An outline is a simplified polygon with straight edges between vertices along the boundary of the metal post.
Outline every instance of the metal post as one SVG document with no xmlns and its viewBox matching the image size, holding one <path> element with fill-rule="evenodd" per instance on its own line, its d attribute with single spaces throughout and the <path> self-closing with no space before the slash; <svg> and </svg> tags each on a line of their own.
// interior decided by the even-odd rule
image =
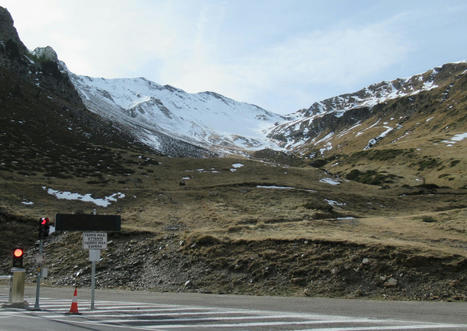
<svg viewBox="0 0 467 331">
<path fill-rule="evenodd" d="M 12 303 L 12 294 L 13 282 L 13 278 L 11 275 L 9 282 L 9 303 Z"/>
<path fill-rule="evenodd" d="M 96 266 L 96 262 L 99 260 L 100 256 L 100 250 L 98 249 L 89 249 L 89 259 L 92 263 L 91 276 L 91 310 L 94 310 L 95 292 L 95 288 L 96 280 L 95 282 Z"/>
<path fill-rule="evenodd" d="M 92 261 L 92 265 L 91 282 L 91 310 L 95 310 L 94 304 L 95 298 L 95 280 L 96 266 L 96 262 L 94 261 Z"/>
<path fill-rule="evenodd" d="M 34 310 L 40 310 L 39 297 L 40 299 L 40 284 L 42 272 L 42 261 L 40 260 L 39 264 L 39 268 L 37 276 L 36 291 L 36 298 L 34 308 Z M 39 255 L 41 257 L 42 257 L 43 251 L 43 240 L 41 239 L 40 238 Z"/>
<path fill-rule="evenodd" d="M 96 266 L 96 262 L 94 259 L 92 262 L 91 287 L 91 310 L 95 310 L 94 301 L 95 303 L 95 278 Z M 93 211 L 93 215 L 97 215 L 97 211 L 94 207 Z M 91 252 L 90 253 L 91 255 Z"/>
</svg>

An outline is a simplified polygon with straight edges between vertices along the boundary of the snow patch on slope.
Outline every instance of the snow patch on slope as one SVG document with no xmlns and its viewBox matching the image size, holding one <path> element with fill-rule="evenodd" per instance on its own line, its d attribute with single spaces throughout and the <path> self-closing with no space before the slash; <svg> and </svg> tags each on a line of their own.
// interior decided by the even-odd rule
<svg viewBox="0 0 467 331">
<path fill-rule="evenodd" d="M 111 203 L 116 201 L 125 197 L 125 194 L 118 192 L 103 198 L 93 198 L 90 193 L 86 194 L 72 193 L 73 192 L 55 190 L 51 188 L 46 188 L 44 185 L 43 190 L 46 190 L 48 194 L 55 196 L 57 199 L 74 200 L 93 203 L 98 206 L 103 207 L 108 207 Z"/>
<path fill-rule="evenodd" d="M 460 133 L 455 135 L 448 140 L 443 140 L 444 144 L 445 142 L 449 148 L 450 147 L 454 144 L 463 140 L 467 138 L 467 133 Z"/>
</svg>

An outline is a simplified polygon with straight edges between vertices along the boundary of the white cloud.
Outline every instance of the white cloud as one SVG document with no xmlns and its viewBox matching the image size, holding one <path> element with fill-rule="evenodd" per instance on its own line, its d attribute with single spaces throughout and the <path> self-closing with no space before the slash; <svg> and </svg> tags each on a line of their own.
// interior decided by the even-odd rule
<svg viewBox="0 0 467 331">
<path fill-rule="evenodd" d="M 419 31 L 422 23 L 431 27 L 430 19 L 439 16 L 417 5 L 415 11 L 404 14 L 394 6 L 390 5 L 391 13 L 374 12 L 378 17 L 370 22 L 355 14 L 365 11 L 357 4 L 354 12 L 337 17 L 329 16 L 329 25 L 324 18 L 316 25 L 308 25 L 308 21 L 325 11 L 321 7 L 329 7 L 327 14 L 335 12 L 336 3 L 320 6 L 308 1 L 287 5 L 282 2 L 255 2 L 251 7 L 247 1 L 180 1 L 160 0 L 156 1 L 90 0 L 71 1 L 49 0 L 4 0 L 3 5 L 11 11 L 22 39 L 29 48 L 51 45 L 74 73 L 94 76 L 113 77 L 143 76 L 162 84 L 168 84 L 193 92 L 211 90 L 239 100 L 254 103 L 276 112 L 291 112 L 308 105 L 320 98 L 354 90 L 376 82 L 377 75 L 406 61 L 414 47 L 421 47 L 414 31 Z M 294 9 L 290 16 L 284 15 L 278 8 Z M 440 31 L 446 18 L 435 27 Z M 396 79 L 391 73 L 382 79 Z M 429 34 L 424 33 L 423 38 L 429 38 Z M 270 12 L 263 9 L 273 7 Z M 242 20 L 241 14 L 249 18 Z M 310 10 L 314 5 L 316 13 Z M 311 14 L 302 14 L 308 10 Z"/>
<path fill-rule="evenodd" d="M 261 94 L 279 95 L 295 101 L 311 103 L 312 91 L 307 91 L 303 88 L 330 84 L 344 87 L 348 87 L 363 79 L 400 61 L 406 54 L 409 48 L 401 41 L 401 37 L 382 24 L 365 26 L 359 28 L 312 32 L 306 35 L 294 36 L 263 49 L 256 50 L 230 62 L 207 53 L 202 57 L 185 58 L 182 62 L 168 60 L 164 71 L 166 80 L 171 76 L 175 85 L 192 91 L 215 90 L 241 100 L 253 100 L 261 98 Z M 282 111 L 274 108 L 274 104 L 269 104 L 272 111 Z"/>
</svg>

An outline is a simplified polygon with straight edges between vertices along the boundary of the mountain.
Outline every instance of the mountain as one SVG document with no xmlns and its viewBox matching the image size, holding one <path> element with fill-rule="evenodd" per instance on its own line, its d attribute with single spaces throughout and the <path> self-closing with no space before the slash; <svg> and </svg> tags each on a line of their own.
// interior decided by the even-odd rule
<svg viewBox="0 0 467 331">
<path fill-rule="evenodd" d="M 342 136 L 358 127 L 364 129 L 364 122 L 376 117 L 375 121 L 366 125 L 383 128 L 381 132 L 367 139 L 362 149 L 368 149 L 381 142 L 384 137 L 395 130 L 400 130 L 401 123 L 386 121 L 376 123 L 378 110 L 389 102 L 414 98 L 434 90 L 452 87 L 454 77 L 465 75 L 466 63 L 460 62 L 441 66 L 411 77 L 372 85 L 353 93 L 345 94 L 314 103 L 310 107 L 285 116 L 278 115 L 251 104 L 238 102 L 213 92 L 191 94 L 168 85 L 163 86 L 143 78 L 125 79 L 115 79 L 93 78 L 69 73 L 71 80 L 88 109 L 103 117 L 119 124 L 139 140 L 154 149 L 170 155 L 172 151 L 166 148 L 165 139 L 182 142 L 208 150 L 216 155 L 237 154 L 248 155 L 252 152 L 266 149 L 287 152 L 299 155 L 313 154 L 317 156 L 323 156 L 331 151 L 333 136 Z M 398 115 L 402 120 L 417 110 L 411 109 Z M 350 140 L 356 138 L 346 135 Z M 386 113 L 392 112 L 386 109 Z"/>
<path fill-rule="evenodd" d="M 269 132 L 268 136 L 276 141 L 287 150 L 293 150 L 308 143 L 319 145 L 317 141 L 310 141 L 326 131 L 333 130 L 340 126 L 347 129 L 371 116 L 375 106 L 387 104 L 388 101 L 405 97 L 415 96 L 419 93 L 446 86 L 452 83 L 452 77 L 466 75 L 467 63 L 462 62 L 444 65 L 430 70 L 424 73 L 412 76 L 406 79 L 398 79 L 391 81 L 385 81 L 371 85 L 353 93 L 345 94 L 330 98 L 314 103 L 307 109 L 302 109 L 288 116 L 295 119 L 276 126 Z"/>
<path fill-rule="evenodd" d="M 461 187 L 466 184 L 462 169 L 466 161 L 450 153 L 457 148 L 441 153 L 439 148 L 433 149 L 433 141 L 448 141 L 452 138 L 463 140 L 467 131 L 465 123 L 465 85 L 467 66 L 465 62 L 447 64 L 407 78 L 373 84 L 356 92 L 341 95 L 314 103 L 310 107 L 285 116 L 278 115 L 251 104 L 238 102 L 213 92 L 191 94 L 168 85 L 163 86 L 143 78 L 125 79 L 109 79 L 80 76 L 67 72 L 87 109 L 112 122 L 116 123 L 137 140 L 153 149 L 172 156 L 221 156 L 234 154 L 296 165 L 302 164 L 305 159 L 312 159 L 311 164 L 345 177 L 380 185 L 387 185 L 391 183 L 414 184 L 426 182 Z M 379 162 L 370 156 L 376 153 L 381 154 Z M 453 173 L 444 171 L 443 164 L 452 168 Z"/>
<path fill-rule="evenodd" d="M 0 7 L 0 144 L 2 152 L 0 156 L 0 171 L 18 171 L 24 175 L 40 173 L 47 177 L 65 177 L 78 174 L 102 176 L 101 167 L 96 165 L 106 152 L 114 148 L 131 149 L 144 151 L 149 149 L 129 135 L 116 123 L 111 122 L 87 110 L 65 71 L 61 68 L 55 52 L 49 47 L 30 52 L 21 41 L 13 25 L 13 19 L 6 9 Z M 118 171 L 124 171 L 118 162 L 111 161 L 108 166 Z M 89 161 L 86 165 L 83 160 Z"/>
<path fill-rule="evenodd" d="M 92 78 L 71 73 L 50 46 L 29 52 L 20 40 L 7 11 L 2 9 L 0 17 L 1 31 L 0 53 L 2 84 L 1 88 L 3 144 L 10 154 L 21 160 L 18 168 L 43 169 L 42 163 L 51 163 L 69 153 L 71 158 L 79 159 L 77 151 L 92 150 L 88 144 L 114 148 L 147 149 L 170 156 L 187 157 L 208 157 L 235 154 L 297 165 L 307 162 L 339 175 L 374 183 L 391 183 L 409 184 L 428 181 L 436 184 L 462 187 L 466 185 L 464 176 L 465 162 L 463 146 L 466 132 L 466 80 L 467 64 L 463 62 L 446 64 L 410 78 L 378 83 L 355 92 L 323 100 L 287 116 L 278 115 L 251 104 L 239 102 L 213 92 L 191 94 L 168 85 L 163 86 L 143 78 L 123 79 Z M 24 156 L 32 150 L 50 161 L 38 161 Z M 5 155 L 0 163 L 4 167 L 12 167 L 11 160 Z M 363 175 L 355 177 L 356 171 L 368 174 L 370 181 Z M 396 179 L 395 168 L 405 179 Z M 373 178 L 389 178 L 382 181 Z"/>
<path fill-rule="evenodd" d="M 70 78 L 88 109 L 103 117 L 124 126 L 136 137 L 142 142 L 155 149 L 167 153 L 164 137 L 168 137 L 204 148 L 221 155 L 228 153 L 241 153 L 245 150 L 257 150 L 267 148 L 278 148 L 275 144 L 265 139 L 267 130 L 276 123 L 284 121 L 284 117 L 265 110 L 257 106 L 236 101 L 213 92 L 206 92 L 191 94 L 168 85 L 163 86 L 143 78 L 125 79 L 115 79 L 93 78 L 86 76 L 80 76 L 70 73 Z"/>
<path fill-rule="evenodd" d="M 310 108 L 293 113 L 295 120 L 280 124 L 271 130 L 268 137 L 277 141 L 288 150 L 311 160 L 311 164 L 347 178 L 372 184 L 383 185 L 394 183 L 409 185 L 428 183 L 439 185 L 462 187 L 466 185 L 465 171 L 467 163 L 464 140 L 467 136 L 467 62 L 446 64 L 410 78 L 375 84 L 354 93 L 342 95 L 313 104 Z"/>
</svg>

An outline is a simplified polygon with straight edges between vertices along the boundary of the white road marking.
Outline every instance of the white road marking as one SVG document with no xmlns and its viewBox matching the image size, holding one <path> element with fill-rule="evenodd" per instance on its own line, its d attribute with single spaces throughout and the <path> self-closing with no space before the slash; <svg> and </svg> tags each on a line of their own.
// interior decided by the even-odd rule
<svg viewBox="0 0 467 331">
<path fill-rule="evenodd" d="M 0 318 L 4 319 L 9 317 L 44 318 L 54 321 L 66 321 L 70 323 L 115 328 L 155 330 L 181 329 L 192 328 L 200 329 L 217 328 L 244 328 L 285 326 L 291 329 L 298 328 L 302 329 L 308 325 L 315 325 L 312 330 L 325 331 L 344 331 L 401 330 L 467 328 L 466 324 L 462 325 L 381 319 L 363 318 L 316 314 L 240 309 L 232 309 L 216 307 L 145 303 L 113 301 L 99 301 L 97 309 L 91 311 L 88 300 L 79 304 L 81 315 L 65 315 L 72 300 L 54 299 L 41 299 L 41 311 L 32 311 L 21 309 L 9 309 L 5 311 L 0 311 Z M 364 324 L 359 326 L 354 323 Z"/>
<path fill-rule="evenodd" d="M 204 322 L 208 321 L 241 320 L 267 319 L 298 318 L 302 318 L 293 315 L 287 316 L 254 315 L 252 316 L 246 316 L 224 317 L 215 317 L 185 318 L 159 319 L 133 319 L 135 320 L 125 319 L 101 320 L 100 322 L 105 324 L 116 323 L 135 323 L 158 322 L 156 323 L 165 322 Z M 264 325 L 269 325 L 270 322 L 272 326 L 278 323 L 280 323 L 276 325 L 287 324 L 314 324 L 333 323 L 333 321 L 324 320 L 304 320 L 300 321 L 291 321 L 269 322 L 264 322 Z M 367 323 L 370 321 L 367 319 L 350 319 L 345 322 L 354 323 Z M 240 323 L 234 325 L 240 325 L 247 324 L 249 323 Z M 334 321 L 335 322 L 342 323 L 342 321 Z"/>
<path fill-rule="evenodd" d="M 235 323 L 213 324 L 196 324 L 192 325 L 184 324 L 151 325 L 144 325 L 144 328 L 153 329 L 164 329 L 187 328 L 223 328 L 246 327 L 262 327 L 286 325 L 299 325 L 322 324 L 329 324 L 334 322 L 328 321 L 279 321 L 275 322 L 253 322 Z M 369 330 L 393 330 L 416 329 L 438 329 L 442 327 L 454 328 L 455 327 L 463 327 L 458 325 L 444 324 L 432 324 L 428 325 L 392 325 L 377 327 L 379 326 L 359 327 L 349 327 L 327 328 L 314 328 L 310 330 L 328 331 Z M 360 323 L 365 321 L 363 320 L 357 320 L 350 320 L 349 323 Z M 383 321 L 375 321 L 378 322 L 385 322 Z"/>
<path fill-rule="evenodd" d="M 355 331 L 388 330 L 397 330 L 420 329 L 429 329 L 452 328 L 466 328 L 467 325 L 440 324 L 420 324 L 418 325 L 411 325 L 389 326 L 382 326 L 360 327 L 355 327 L 333 328 L 315 328 L 307 330 L 301 330 L 304 331 L 312 331 L 310 330 L 317 331 Z"/>
<path fill-rule="evenodd" d="M 134 317 L 144 317 L 151 316 L 155 317 L 160 316 L 175 316 L 198 315 L 219 315 L 240 314 L 244 314 L 244 312 L 236 311 L 225 311 L 227 312 L 219 311 L 212 311 L 190 312 L 172 312 L 166 313 L 157 311 L 159 312 L 152 312 L 140 313 L 136 312 L 131 314 L 112 314 L 102 313 L 104 314 L 90 312 L 91 314 L 86 313 L 86 317 L 87 316 L 94 318 L 99 317 L 99 318 L 108 317 L 119 317 L 123 316 Z M 63 315 L 48 315 L 49 318 L 60 317 Z M 122 311 L 120 310 L 117 312 L 119 313 Z M 252 314 L 251 316 L 257 316 Z M 244 318 L 248 318 L 245 315 Z"/>
</svg>

